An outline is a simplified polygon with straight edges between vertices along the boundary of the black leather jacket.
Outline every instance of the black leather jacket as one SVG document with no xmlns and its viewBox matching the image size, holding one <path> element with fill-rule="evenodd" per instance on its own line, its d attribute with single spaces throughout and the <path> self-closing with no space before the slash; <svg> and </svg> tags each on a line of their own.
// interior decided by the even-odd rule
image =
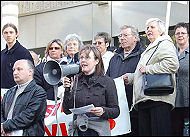
<svg viewBox="0 0 190 137">
<path fill-rule="evenodd" d="M 23 136 L 43 136 L 45 132 L 44 121 L 47 106 L 47 102 L 46 101 L 47 97 L 46 93 L 43 88 L 42 88 L 36 84 L 34 80 L 32 80 L 27 86 L 23 92 L 17 97 L 13 111 L 12 119 L 7 119 L 7 116 L 11 105 L 15 94 L 16 92 L 17 86 L 13 87 L 10 89 L 5 93 L 1 102 L 1 123 L 3 123 L 3 128 L 6 133 L 16 130 L 23 130 Z"/>
</svg>

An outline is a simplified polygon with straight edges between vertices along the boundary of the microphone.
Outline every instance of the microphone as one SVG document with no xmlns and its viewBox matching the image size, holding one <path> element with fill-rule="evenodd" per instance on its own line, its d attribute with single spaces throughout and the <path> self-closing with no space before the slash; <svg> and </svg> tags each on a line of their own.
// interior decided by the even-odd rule
<svg viewBox="0 0 190 137">
<path fill-rule="evenodd" d="M 71 82 L 71 78 L 74 78 L 74 76 L 76 74 L 72 74 L 67 76 L 65 77 L 68 77 L 70 80 Z M 71 89 L 71 87 L 66 87 L 65 90 L 65 92 L 69 92 Z M 77 74 L 81 72 L 82 70 L 82 69 L 79 65 L 79 69 L 78 73 L 75 73 Z"/>
</svg>

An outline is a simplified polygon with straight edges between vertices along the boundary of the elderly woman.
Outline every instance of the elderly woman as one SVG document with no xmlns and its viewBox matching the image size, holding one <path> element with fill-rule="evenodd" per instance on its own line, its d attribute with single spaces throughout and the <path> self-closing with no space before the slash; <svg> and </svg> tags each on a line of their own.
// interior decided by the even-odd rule
<svg viewBox="0 0 190 137">
<path fill-rule="evenodd" d="M 157 18 L 149 18 L 146 23 L 146 33 L 148 40 L 149 38 L 150 43 L 146 49 L 142 54 L 136 69 L 134 73 L 127 73 L 123 76 L 126 82 L 133 85 L 133 107 L 138 110 L 139 114 L 139 135 L 146 136 L 162 136 L 171 135 L 171 111 L 175 104 L 176 89 L 175 74 L 179 67 L 179 63 L 178 58 L 176 52 L 176 48 L 173 43 L 171 37 L 165 34 L 165 23 Z M 161 96 L 149 96 L 144 94 L 143 87 L 143 73 L 151 74 L 155 74 L 168 73 L 172 74 L 172 78 L 174 83 L 174 91 L 172 94 Z M 157 46 L 158 44 L 158 47 L 156 51 L 149 61 L 147 65 L 146 64 L 148 60 Z"/>
<path fill-rule="evenodd" d="M 79 62 L 78 57 L 78 53 L 81 47 L 82 45 L 83 47 L 83 43 L 80 37 L 76 34 L 71 34 L 67 35 L 64 41 L 64 50 L 66 51 L 67 63 L 68 64 L 74 63 L 78 63 Z"/>
<path fill-rule="evenodd" d="M 46 61 L 53 60 L 54 60 L 60 63 L 61 64 L 63 63 L 64 65 L 65 60 L 63 58 L 64 54 L 62 53 L 64 53 L 63 44 L 61 40 L 59 39 L 55 39 L 53 40 L 52 40 L 47 44 L 45 52 Z M 36 66 L 34 74 L 34 78 L 37 84 L 41 86 L 43 88 L 44 88 L 47 93 L 47 99 L 50 100 L 55 100 L 54 91 L 54 87 L 48 83 L 47 82 L 44 78 L 43 75 L 43 69 L 46 62 L 43 62 L 41 63 L 37 66 Z M 58 85 L 58 86 L 62 85 L 61 81 Z M 59 96 L 59 93 L 58 94 Z"/>
</svg>

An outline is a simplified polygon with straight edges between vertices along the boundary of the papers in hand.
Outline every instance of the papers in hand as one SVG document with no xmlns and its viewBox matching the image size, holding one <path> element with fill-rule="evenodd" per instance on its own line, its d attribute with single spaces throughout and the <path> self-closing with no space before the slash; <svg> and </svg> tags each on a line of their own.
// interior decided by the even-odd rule
<svg viewBox="0 0 190 137">
<path fill-rule="evenodd" d="M 89 112 L 90 109 L 95 107 L 94 106 L 92 103 L 91 105 L 89 105 L 82 107 L 77 108 L 69 109 L 73 114 L 83 114 L 87 112 Z"/>
<path fill-rule="evenodd" d="M 23 130 L 14 130 L 16 131 L 12 131 L 10 136 L 22 136 L 23 134 Z"/>
</svg>

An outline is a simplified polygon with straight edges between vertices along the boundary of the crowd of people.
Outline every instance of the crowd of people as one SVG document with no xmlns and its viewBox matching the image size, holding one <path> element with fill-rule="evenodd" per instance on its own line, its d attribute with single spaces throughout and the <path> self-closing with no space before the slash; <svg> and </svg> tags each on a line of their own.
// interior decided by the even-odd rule
<svg viewBox="0 0 190 137">
<path fill-rule="evenodd" d="M 3 37 L 6 41 L 6 48 L 1 51 L 1 89 L 7 89 L 1 101 L 1 135 L 6 136 L 14 135 L 29 136 L 43 136 L 45 132 L 44 120 L 47 106 L 47 100 L 63 99 L 62 109 L 65 114 L 72 114 L 71 109 L 83 107 L 90 105 L 94 106 L 88 112 L 80 114 L 73 114 L 73 118 L 69 124 L 68 134 L 72 136 L 110 136 L 111 134 L 109 119 L 114 119 L 118 117 L 122 111 L 120 110 L 119 103 L 118 93 L 114 79 L 121 77 L 124 82 L 125 91 L 128 104 L 131 128 L 131 132 L 123 135 L 128 136 L 183 136 L 184 124 L 189 122 L 189 27 L 188 23 L 180 22 L 175 26 L 174 31 L 175 42 L 166 32 L 165 23 L 158 18 L 149 18 L 145 24 L 145 32 L 150 44 L 147 46 L 143 45 L 140 39 L 138 30 L 135 26 L 127 25 L 121 26 L 118 38 L 121 46 L 114 51 L 110 51 L 111 46 L 111 36 L 106 32 L 99 32 L 94 36 L 93 43 L 84 45 L 80 36 L 76 34 L 70 34 L 65 37 L 63 41 L 59 39 L 54 39 L 49 41 L 44 52 L 46 58 L 45 62 L 40 62 L 38 55 L 34 52 L 28 50 L 18 42 L 17 38 L 19 33 L 15 25 L 11 23 L 4 25 L 2 29 L 2 33 Z M 174 86 L 174 92 L 168 95 L 154 96 L 145 95 L 143 85 L 143 74 L 159 74 L 168 73 L 172 75 L 172 79 Z M 54 85 L 49 84 L 45 79 L 43 75 L 44 65 L 51 60 L 55 61 L 61 65 L 76 64 L 80 66 L 81 71 L 71 77 L 63 76 L 58 83 L 58 94 L 56 97 Z"/>
</svg>

